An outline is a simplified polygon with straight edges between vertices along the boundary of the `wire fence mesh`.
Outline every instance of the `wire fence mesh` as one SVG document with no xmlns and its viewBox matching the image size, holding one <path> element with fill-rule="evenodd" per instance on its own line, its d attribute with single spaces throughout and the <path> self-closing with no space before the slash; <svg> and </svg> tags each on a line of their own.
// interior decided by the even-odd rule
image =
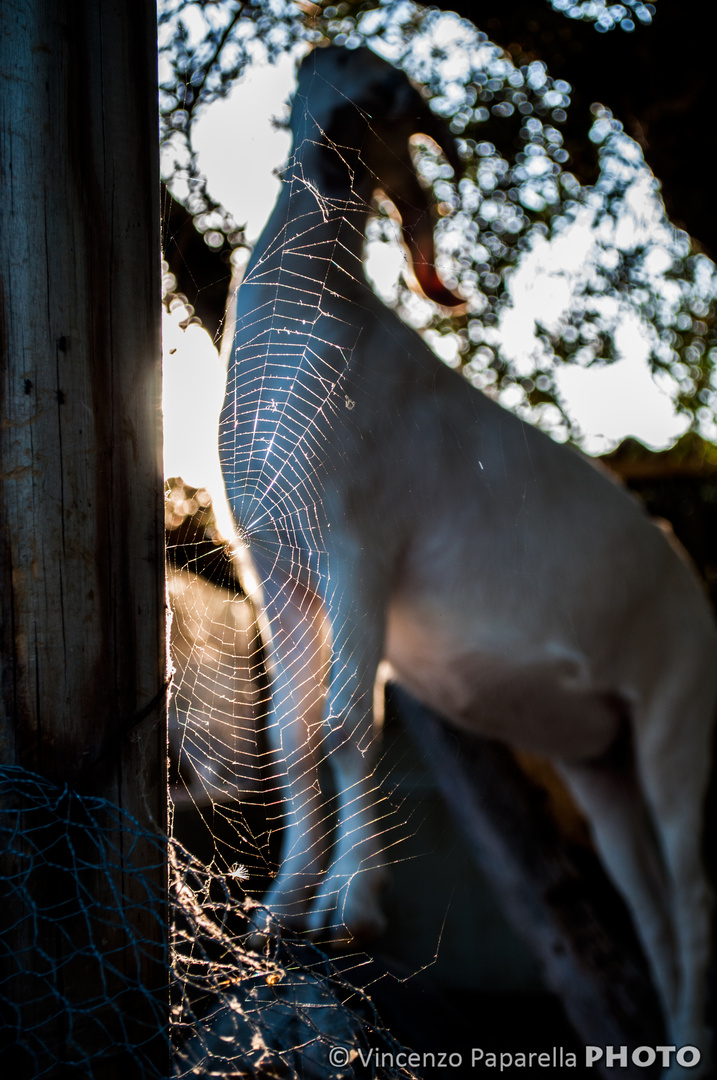
<svg viewBox="0 0 717 1080">
<path fill-rule="evenodd" d="M 176 841 L 148 834 L 130 815 L 106 800 L 84 796 L 14 766 L 0 769 L 0 832 L 3 851 L 0 890 L 5 927 L 0 946 L 0 1012 L 4 1033 L 0 1062 L 3 1076 L 97 1078 L 107 1075 L 109 1062 L 120 1060 L 127 1076 L 166 1077 L 347 1078 L 364 1076 L 409 1077 L 416 1074 L 394 1063 L 401 1050 L 376 1013 L 369 998 L 317 948 L 284 935 L 279 926 L 264 927 L 259 941 L 252 921 L 260 905 L 249 898 L 238 904 L 231 880 L 198 860 Z M 157 867 L 168 868 L 169 922 L 165 892 L 153 884 Z M 384 1064 L 377 1072 L 371 1061 L 381 1047 Z"/>
</svg>

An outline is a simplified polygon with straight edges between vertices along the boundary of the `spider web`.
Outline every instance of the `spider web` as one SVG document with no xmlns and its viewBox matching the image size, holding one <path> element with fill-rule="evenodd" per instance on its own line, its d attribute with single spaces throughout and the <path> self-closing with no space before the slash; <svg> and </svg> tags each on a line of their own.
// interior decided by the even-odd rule
<svg viewBox="0 0 717 1080">
<path fill-rule="evenodd" d="M 257 245 L 239 293 L 240 319 L 224 333 L 232 338 L 242 369 L 229 374 L 229 388 L 237 380 L 220 450 L 224 458 L 224 478 L 241 509 L 232 527 L 220 491 L 189 487 L 180 477 L 167 482 L 167 519 L 174 689 L 170 713 L 172 832 L 226 888 L 243 920 L 247 897 L 260 901 L 277 872 L 286 813 L 284 789 L 287 760 L 280 736 L 272 741 L 270 731 L 292 707 L 313 716 L 308 726 L 328 734 L 326 692 L 330 680 L 333 694 L 354 689 L 353 661 L 362 663 L 360 637 L 338 667 L 331 651 L 342 627 L 322 625 L 321 614 L 305 606 L 307 593 L 324 592 L 330 609 L 341 611 L 343 580 L 330 552 L 331 510 L 322 478 L 336 466 L 331 432 L 351 419 L 355 404 L 345 380 L 361 344 L 363 313 L 338 302 L 331 268 L 338 262 L 345 269 L 348 288 L 367 289 L 355 252 L 362 247 L 366 214 L 375 212 L 361 187 L 348 192 L 341 237 L 328 242 L 322 231 L 330 206 L 310 175 L 302 170 L 303 155 L 313 150 L 313 139 L 299 145 L 283 180 L 286 191 L 309 195 L 304 212 L 273 232 L 271 223 Z M 421 857 L 430 847 L 456 847 L 445 825 L 433 823 L 434 835 L 420 831 L 433 790 L 424 768 L 392 723 L 383 732 L 381 687 L 375 694 L 376 720 L 366 705 L 339 734 L 338 740 L 357 740 L 370 765 L 369 786 L 376 796 L 371 828 L 380 839 L 376 865 L 390 868 Z M 305 816 L 309 817 L 321 784 L 326 825 L 317 854 L 324 862 L 331 854 L 337 795 L 328 761 L 332 740 L 319 741 L 318 779 L 306 765 Z M 433 902 L 433 924 L 421 949 L 406 949 L 406 978 L 437 962 L 448 911 L 460 875 L 451 870 Z M 246 1045 L 249 1029 L 222 1004 L 203 1041 L 190 1038 L 182 1055 L 194 1067 L 215 1040 L 235 1038 Z M 283 633 L 286 608 L 295 605 L 303 614 L 288 677 L 278 678 L 270 650 Z M 265 592 L 276 574 L 289 582 L 279 606 L 263 606 Z M 516 962 L 529 986 L 538 986 L 530 960 Z M 269 924 L 282 943 L 292 939 L 278 915 Z M 504 946 L 506 934 L 489 900 L 483 902 Z M 355 954 L 352 977 L 371 962 Z M 383 225 L 368 227 L 392 232 L 384 201 Z M 501 985 L 500 960 L 494 961 L 495 984 Z M 420 907 L 426 896 L 414 898 L 414 919 Z M 312 975 L 302 964 L 301 982 Z"/>
</svg>

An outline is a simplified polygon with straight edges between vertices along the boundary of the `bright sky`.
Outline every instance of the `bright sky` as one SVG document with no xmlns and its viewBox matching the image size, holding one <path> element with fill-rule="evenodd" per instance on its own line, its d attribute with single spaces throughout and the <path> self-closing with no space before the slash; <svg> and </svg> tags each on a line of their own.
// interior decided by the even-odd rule
<svg viewBox="0 0 717 1080">
<path fill-rule="evenodd" d="M 194 139 L 202 171 L 208 176 L 210 192 L 246 227 L 249 239 L 257 239 L 279 192 L 279 181 L 273 172 L 284 164 L 290 145 L 289 132 L 272 127 L 272 118 L 287 118 L 286 102 L 294 87 L 294 61 L 286 55 L 275 65 L 255 65 L 227 99 L 215 102 L 197 124 Z M 646 364 L 647 349 L 636 324 L 626 323 L 617 336 L 623 358 L 608 367 L 584 369 L 574 366 L 562 368 L 558 385 L 586 437 L 586 449 L 596 453 L 608 449 L 629 434 L 658 449 L 669 445 L 686 428 L 686 420 L 677 417 L 668 396 L 657 387 Z M 183 477 L 186 483 L 221 491 L 216 429 L 223 393 L 224 371 L 207 333 L 194 325 L 184 332 L 179 329 L 180 315 L 165 318 L 165 475 Z M 568 287 L 566 272 L 584 260 L 591 231 L 579 221 L 555 241 L 538 244 L 511 279 L 510 290 L 514 305 L 502 323 L 502 349 L 519 364 L 534 334 L 534 312 L 559 314 L 565 305 Z M 383 289 L 389 291 L 400 270 L 401 258 L 377 244 L 385 254 L 383 265 L 372 251 L 371 266 Z"/>
</svg>

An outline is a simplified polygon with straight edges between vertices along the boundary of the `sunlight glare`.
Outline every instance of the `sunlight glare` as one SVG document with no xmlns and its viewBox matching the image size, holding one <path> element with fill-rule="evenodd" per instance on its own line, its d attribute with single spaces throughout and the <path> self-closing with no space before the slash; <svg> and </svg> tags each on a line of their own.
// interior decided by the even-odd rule
<svg viewBox="0 0 717 1080">
<path fill-rule="evenodd" d="M 206 331 L 195 323 L 182 330 L 180 323 L 187 310 L 181 308 L 163 316 L 163 403 L 164 425 L 164 477 L 181 477 L 187 486 L 204 488 L 211 493 L 218 527 L 223 536 L 230 536 L 232 527 L 225 504 L 224 489 L 218 454 L 218 422 L 224 396 L 226 373 L 217 351 Z"/>
<path fill-rule="evenodd" d="M 287 129 L 273 127 L 272 120 L 288 120 L 287 100 L 294 92 L 296 59 L 295 54 L 285 54 L 274 63 L 254 64 L 226 99 L 215 101 L 197 122 L 194 134 L 194 145 L 198 153 L 200 170 L 208 177 L 210 192 L 235 218 L 238 223 L 245 224 L 247 237 L 252 244 L 258 238 L 279 194 L 280 180 L 274 173 L 285 164 L 292 140 Z"/>
<path fill-rule="evenodd" d="M 610 365 L 588 368 L 567 364 L 557 371 L 556 380 L 561 396 L 569 403 L 570 413 L 585 435 L 583 447 L 589 454 L 607 453 L 627 436 L 633 436 L 652 449 L 659 450 L 671 445 L 689 427 L 689 419 L 676 413 L 672 399 L 658 387 L 647 363 L 647 348 L 636 320 L 632 323 L 627 321 L 617 332 L 617 341 L 622 357 Z"/>
</svg>

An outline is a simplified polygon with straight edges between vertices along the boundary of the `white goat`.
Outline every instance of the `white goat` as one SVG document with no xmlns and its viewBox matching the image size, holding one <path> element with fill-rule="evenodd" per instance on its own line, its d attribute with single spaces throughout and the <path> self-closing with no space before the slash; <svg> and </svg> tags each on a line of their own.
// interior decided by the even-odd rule
<svg viewBox="0 0 717 1080">
<path fill-rule="evenodd" d="M 705 596 L 690 566 L 630 496 L 586 460 L 498 407 L 437 359 L 425 344 L 375 297 L 362 272 L 364 229 L 372 195 L 380 188 L 400 212 L 416 275 L 426 294 L 446 304 L 452 298 L 433 272 L 431 217 L 408 152 L 411 134 L 429 134 L 453 152 L 423 100 L 403 76 L 367 50 L 316 50 L 302 65 L 292 116 L 294 147 L 279 199 L 252 258 L 238 297 L 235 343 L 220 429 L 220 450 L 229 500 L 260 580 L 272 651 L 276 745 L 286 766 L 287 814 L 282 865 L 266 903 L 278 916 L 300 928 L 358 934 L 379 930 L 380 837 L 372 787 L 372 692 L 379 661 L 387 657 L 399 682 L 458 726 L 551 757 L 587 817 L 604 864 L 628 904 L 644 945 L 676 1045 L 701 1042 L 712 904 L 699 850 L 717 696 L 717 635 Z M 327 753 L 338 792 L 338 825 L 331 856 L 317 769 Z"/>
</svg>

